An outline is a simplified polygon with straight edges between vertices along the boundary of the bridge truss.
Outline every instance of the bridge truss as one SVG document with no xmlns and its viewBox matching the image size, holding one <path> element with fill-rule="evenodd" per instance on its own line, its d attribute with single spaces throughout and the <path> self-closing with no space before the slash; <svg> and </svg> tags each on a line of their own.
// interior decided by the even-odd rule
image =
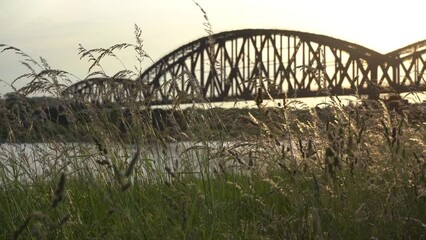
<svg viewBox="0 0 426 240">
<path fill-rule="evenodd" d="M 260 91 L 265 96 L 273 98 L 292 97 L 312 97 L 316 96 L 357 94 L 375 97 L 380 93 L 393 92 L 404 92 L 414 90 L 424 90 L 426 85 L 426 40 L 408 46 L 384 55 L 359 45 L 326 36 L 302 32 L 281 30 L 241 30 L 221 33 L 199 39 L 183 46 L 165 56 L 150 67 L 137 80 L 97 78 L 84 80 L 73 85 L 64 91 L 64 95 L 79 100 L 100 103 L 134 101 L 146 101 L 152 104 L 167 104 L 177 101 L 181 103 L 215 101 L 254 100 Z"/>
</svg>

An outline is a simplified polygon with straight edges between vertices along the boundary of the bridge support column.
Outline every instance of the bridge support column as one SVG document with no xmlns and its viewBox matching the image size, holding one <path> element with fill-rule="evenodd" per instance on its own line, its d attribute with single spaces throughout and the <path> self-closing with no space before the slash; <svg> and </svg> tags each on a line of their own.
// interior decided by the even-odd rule
<svg viewBox="0 0 426 240">
<path fill-rule="evenodd" d="M 368 99 L 371 100 L 379 100 L 380 94 L 380 92 L 377 85 L 378 81 L 378 64 L 372 64 L 371 67 L 371 75 L 368 93 Z"/>
</svg>

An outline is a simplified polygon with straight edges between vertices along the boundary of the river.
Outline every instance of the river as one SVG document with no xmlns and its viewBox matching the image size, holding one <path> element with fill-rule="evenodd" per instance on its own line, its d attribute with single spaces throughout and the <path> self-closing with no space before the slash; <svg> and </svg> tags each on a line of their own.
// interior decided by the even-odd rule
<svg viewBox="0 0 426 240">
<path fill-rule="evenodd" d="M 97 146 L 93 144 L 81 143 L 22 143 L 18 144 L 0 144 L 0 183 L 34 181 L 41 179 L 48 179 L 61 171 L 77 175 L 79 171 L 92 172 L 103 169 L 112 163 L 124 172 L 130 162 L 138 151 L 136 145 L 114 146 L 107 146 L 107 153 L 102 155 Z M 255 142 L 222 142 L 218 141 L 206 142 L 175 142 L 151 144 L 140 146 L 140 155 L 137 168 L 139 173 L 143 175 L 149 170 L 158 171 L 163 171 L 167 168 L 177 173 L 181 174 L 200 171 L 201 167 L 216 171 L 220 168 L 230 168 L 247 165 L 255 157 L 253 153 L 266 152 L 264 142 L 260 144 Z M 280 150 L 277 145 L 276 151 Z"/>
</svg>

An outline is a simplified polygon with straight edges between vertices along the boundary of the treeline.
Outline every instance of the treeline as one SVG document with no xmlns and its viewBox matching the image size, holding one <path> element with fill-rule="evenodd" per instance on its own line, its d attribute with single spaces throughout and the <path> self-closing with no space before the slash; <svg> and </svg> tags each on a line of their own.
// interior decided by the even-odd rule
<svg viewBox="0 0 426 240">
<path fill-rule="evenodd" d="M 98 140 L 93 138 L 93 132 L 103 132 L 116 138 L 121 141 L 131 141 L 136 137 L 131 135 L 135 133 L 135 127 L 139 130 L 147 129 L 152 136 L 158 133 L 169 135 L 177 139 L 182 138 L 176 133 L 191 129 L 198 128 L 195 122 L 201 119 L 193 119 L 191 111 L 203 111 L 194 109 L 184 110 L 174 110 L 152 109 L 134 103 L 127 105 L 121 105 L 112 103 L 101 106 L 97 104 L 79 102 L 49 97 L 33 97 L 29 98 L 16 93 L 9 94 L 0 100 L 0 142 L 42 142 L 55 141 L 68 142 L 72 141 L 85 142 L 92 142 Z M 217 121 L 212 121 L 213 125 L 218 127 L 218 131 L 222 130 L 223 124 L 215 124 Z"/>
<path fill-rule="evenodd" d="M 67 134 L 66 128 L 68 125 L 68 120 L 64 113 L 65 105 L 58 99 L 50 97 L 34 97 L 28 98 L 18 93 L 7 93 L 0 101 L 0 142 L 18 142 L 41 141 L 48 136 L 59 135 L 66 136 Z"/>
<path fill-rule="evenodd" d="M 285 119 L 285 114 L 284 108 L 252 109 L 230 109 L 216 108 L 205 110 L 197 108 L 189 108 L 185 109 L 175 108 L 167 110 L 161 109 L 154 109 L 135 103 L 130 103 L 126 105 L 112 103 L 101 106 L 97 104 L 84 103 L 49 97 L 26 97 L 17 93 L 8 94 L 0 100 L 0 142 L 47 142 L 51 141 L 70 142 L 96 142 L 93 132 L 101 132 L 121 141 L 131 142 L 139 136 L 133 136 L 136 132 L 145 134 L 167 136 L 177 140 L 195 140 L 205 132 L 208 136 L 202 136 L 213 140 L 220 139 L 234 139 L 246 135 L 257 135 L 260 127 L 255 124 L 252 119 L 266 123 L 270 122 L 280 124 L 278 119 Z M 334 121 L 333 106 L 322 108 L 306 109 L 290 108 L 286 110 L 291 112 L 291 116 L 301 122 L 307 123 L 317 118 L 324 122 Z M 426 122 L 426 105 L 422 104 L 401 106 L 396 110 L 394 104 L 388 104 L 389 110 L 406 116 L 407 120 L 418 122 Z M 348 114 L 355 114 L 359 111 L 367 111 L 367 117 L 369 112 L 381 107 L 380 103 L 376 102 L 354 106 L 346 106 Z M 209 129 L 204 129 L 205 125 L 201 123 L 209 121 Z"/>
<path fill-rule="evenodd" d="M 9 94 L 0 101 L 0 142 L 45 142 L 54 141 L 69 142 L 73 141 L 84 142 L 98 141 L 92 137 L 98 135 L 92 132 L 102 132 L 116 138 L 121 141 L 131 141 L 138 136 L 131 136 L 137 132 L 144 132 L 144 134 L 167 136 L 177 140 L 194 140 L 204 132 L 210 136 L 202 136 L 213 139 L 233 138 L 241 136 L 241 132 L 248 134 L 257 134 L 257 128 L 247 118 L 241 117 L 250 114 L 258 119 L 267 121 L 268 116 L 264 114 L 258 109 L 227 109 L 219 108 L 206 110 L 195 108 L 188 108 L 183 110 L 179 108 L 166 110 L 160 109 L 150 109 L 135 103 L 127 105 L 110 104 L 101 106 L 89 103 L 82 103 L 49 97 L 34 97 L 28 98 L 18 94 Z M 205 128 L 203 122 L 209 122 L 209 130 Z M 199 133 L 189 138 L 185 133 L 191 134 L 195 132 Z"/>
</svg>

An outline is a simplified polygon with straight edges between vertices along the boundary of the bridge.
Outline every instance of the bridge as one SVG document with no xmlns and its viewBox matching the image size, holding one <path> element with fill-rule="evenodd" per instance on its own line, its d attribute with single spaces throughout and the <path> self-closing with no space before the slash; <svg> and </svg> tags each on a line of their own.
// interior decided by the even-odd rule
<svg viewBox="0 0 426 240">
<path fill-rule="evenodd" d="M 285 96 L 289 98 L 357 94 L 377 98 L 380 93 L 396 93 L 426 90 L 426 39 L 386 54 L 382 54 L 359 45 L 327 36 L 303 32 L 283 30 L 262 30 L 248 29 L 220 33 L 201 38 L 182 46 L 163 57 L 143 72 L 138 79 L 96 78 L 88 79 L 75 83 L 62 92 L 65 97 L 85 102 L 104 103 L 144 102 L 151 105 L 168 104 L 175 102 L 183 103 L 246 100 L 253 100 L 261 93 L 266 98 L 281 98 Z"/>
</svg>

